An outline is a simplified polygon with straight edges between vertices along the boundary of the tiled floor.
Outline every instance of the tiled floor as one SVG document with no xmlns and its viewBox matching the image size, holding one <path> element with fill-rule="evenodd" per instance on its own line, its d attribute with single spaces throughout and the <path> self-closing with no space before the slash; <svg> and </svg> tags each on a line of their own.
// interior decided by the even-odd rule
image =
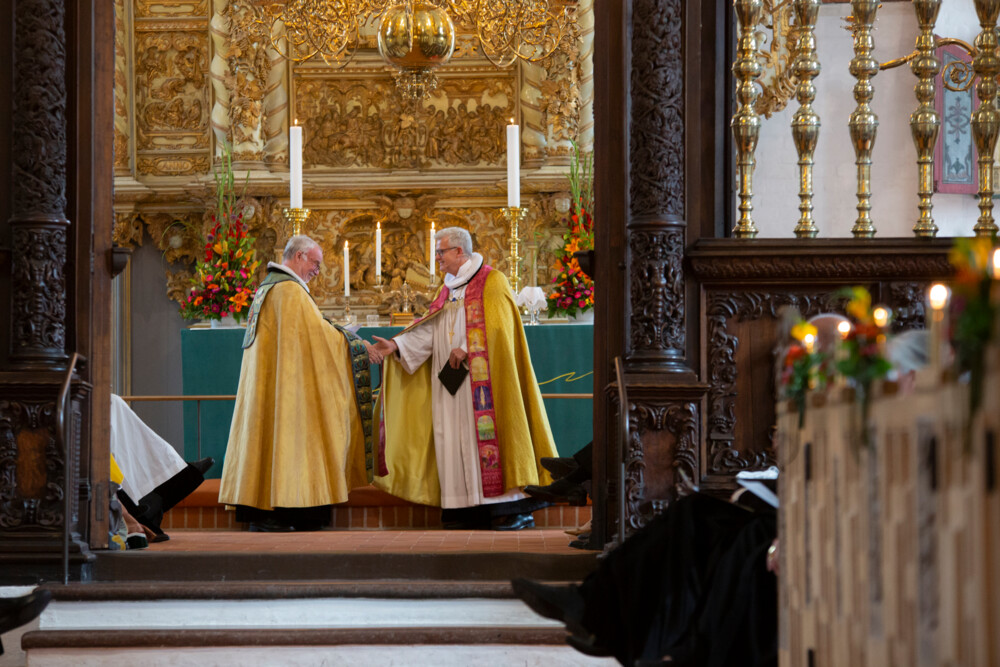
<svg viewBox="0 0 1000 667">
<path fill-rule="evenodd" d="M 439 553 L 494 552 L 564 554 L 586 553 L 568 546 L 573 538 L 561 530 L 533 529 L 514 532 L 421 530 L 334 531 L 291 533 L 256 533 L 229 531 L 197 531 L 171 530 L 169 541 L 150 545 L 148 552 L 202 552 L 321 553 L 338 552 L 363 553 Z"/>
</svg>

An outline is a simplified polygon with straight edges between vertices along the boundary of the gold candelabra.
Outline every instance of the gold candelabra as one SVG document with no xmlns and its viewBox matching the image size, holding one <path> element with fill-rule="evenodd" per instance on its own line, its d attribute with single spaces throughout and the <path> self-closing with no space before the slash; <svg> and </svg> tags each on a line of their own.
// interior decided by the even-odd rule
<svg viewBox="0 0 1000 667">
<path fill-rule="evenodd" d="M 871 205 L 871 157 L 878 126 L 878 118 L 870 106 L 874 93 L 874 89 L 871 80 L 878 72 L 878 61 L 872 57 L 873 45 L 872 28 L 879 5 L 878 0 L 852 0 L 855 57 L 850 62 L 850 72 L 857 80 L 854 90 L 857 107 L 850 117 L 849 128 L 856 157 L 858 214 L 852 233 L 857 238 L 873 238 L 876 231 L 870 215 Z"/>
<path fill-rule="evenodd" d="M 995 100 L 997 93 L 996 77 L 1000 70 L 1000 62 L 997 57 L 998 42 L 996 28 L 1000 7 L 998 0 L 975 0 L 975 6 L 982 30 L 975 40 L 976 53 L 973 63 L 974 70 L 979 79 L 976 90 L 980 105 L 972 114 L 971 122 L 973 135 L 978 155 L 979 177 L 979 203 L 980 215 L 974 228 L 977 237 L 990 237 L 997 233 L 998 228 L 992 215 L 994 186 L 993 179 L 994 152 L 1000 129 L 1000 119 Z"/>
<path fill-rule="evenodd" d="M 753 238 L 759 233 L 752 218 L 752 182 L 755 163 L 754 154 L 759 137 L 761 121 L 754 108 L 758 93 L 755 82 L 761 73 L 761 66 L 756 57 L 757 48 L 755 33 L 757 24 L 760 20 L 763 4 L 762 0 L 733 0 L 739 26 L 739 37 L 736 57 L 732 70 L 736 80 L 736 97 L 738 108 L 731 121 L 731 127 L 737 152 L 736 162 L 739 178 L 739 218 L 732 232 L 735 238 Z"/>
<path fill-rule="evenodd" d="M 509 276 L 511 287 L 515 294 L 519 293 L 520 285 L 519 224 L 525 217 L 528 209 L 521 207 L 504 207 L 502 210 L 503 214 L 509 225 Z"/>
<path fill-rule="evenodd" d="M 933 171 L 933 159 L 940 126 L 940 117 L 934 107 L 935 93 L 935 79 L 941 68 L 940 60 L 935 53 L 936 46 L 934 28 L 942 0 L 914 0 L 913 4 L 917 17 L 920 33 L 916 40 L 916 56 L 911 63 L 911 69 L 919 80 L 915 90 L 919 105 L 910 118 L 911 132 L 918 156 L 918 177 L 919 217 L 912 231 L 917 237 L 932 238 L 936 236 L 938 229 L 932 217 Z"/>
<path fill-rule="evenodd" d="M 292 234 L 293 236 L 302 234 L 304 225 L 310 216 L 311 210 L 304 208 L 294 208 L 288 207 L 281 210 L 286 221 L 290 223 L 292 227 Z"/>
<path fill-rule="evenodd" d="M 796 16 L 796 26 L 798 34 L 794 71 L 799 81 L 795 96 L 800 105 L 792 119 L 792 135 L 799 158 L 800 185 L 800 217 L 794 232 L 798 238 L 814 238 L 818 231 L 812 215 L 814 153 L 817 144 L 820 126 L 819 116 L 811 106 L 817 92 L 812 80 L 820 73 L 820 65 L 816 53 L 815 28 L 820 4 L 820 0 L 795 0 L 793 6 Z"/>
</svg>

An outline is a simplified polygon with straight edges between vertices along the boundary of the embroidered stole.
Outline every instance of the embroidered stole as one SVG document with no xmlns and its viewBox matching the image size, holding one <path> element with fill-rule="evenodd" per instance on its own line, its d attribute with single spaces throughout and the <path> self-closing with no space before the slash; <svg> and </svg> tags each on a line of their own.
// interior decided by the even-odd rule
<svg viewBox="0 0 1000 667">
<path fill-rule="evenodd" d="M 355 399 L 364 433 L 366 470 L 370 479 L 373 468 L 373 416 L 374 416 L 370 366 L 367 350 L 361 338 L 339 325 L 330 322 L 348 341 L 348 352 L 354 389 Z M 272 269 L 267 274 L 255 293 L 248 318 L 247 327 L 242 347 L 246 349 L 252 345 L 256 336 L 256 328 L 260 310 L 268 293 L 275 285 L 289 280 L 299 283 L 294 277 L 282 271 Z"/>
<path fill-rule="evenodd" d="M 504 493 L 496 419 L 492 391 L 484 314 L 483 293 L 487 277 L 493 268 L 484 264 L 466 285 L 464 298 L 466 335 L 468 355 L 466 359 L 469 369 L 483 493 L 484 497 L 496 497 Z M 441 289 L 429 308 L 428 315 L 408 327 L 404 332 L 441 313 L 451 291 L 445 287 Z M 380 446 L 379 475 L 388 475 L 384 456 L 385 442 L 385 430 L 383 422 L 380 429 Z"/>
</svg>

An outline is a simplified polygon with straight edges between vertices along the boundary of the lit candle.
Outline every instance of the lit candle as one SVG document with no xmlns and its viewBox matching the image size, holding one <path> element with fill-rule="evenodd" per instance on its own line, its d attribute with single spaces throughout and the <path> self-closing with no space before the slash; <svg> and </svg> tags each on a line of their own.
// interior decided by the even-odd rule
<svg viewBox="0 0 1000 667">
<path fill-rule="evenodd" d="M 928 302 L 931 310 L 929 319 L 930 341 L 930 365 L 934 373 L 939 373 L 941 365 L 941 352 L 946 328 L 947 314 L 946 309 L 950 296 L 950 291 L 944 284 L 936 283 L 930 289 L 928 295 Z"/>
<path fill-rule="evenodd" d="M 846 340 L 847 336 L 850 334 L 852 327 L 849 321 L 845 320 L 838 323 L 837 328 L 842 340 Z"/>
<path fill-rule="evenodd" d="M 878 306 L 872 311 L 873 322 L 878 328 L 883 329 L 887 326 L 889 320 L 890 314 L 889 310 L 882 306 Z"/>
<path fill-rule="evenodd" d="M 348 241 L 345 240 L 344 244 L 343 253 L 344 277 L 344 296 L 350 298 L 350 286 L 349 282 L 350 278 L 349 255 L 349 248 Z"/>
<path fill-rule="evenodd" d="M 430 232 L 429 253 L 429 261 L 430 275 L 432 279 L 435 273 L 435 226 L 434 222 L 431 222 Z"/>
<path fill-rule="evenodd" d="M 380 276 L 382 271 L 381 266 L 381 256 L 382 234 L 380 224 L 380 220 L 377 224 L 375 239 L 375 255 L 376 275 Z"/>
<path fill-rule="evenodd" d="M 289 148 L 290 184 L 291 188 L 290 195 L 290 208 L 303 208 L 302 193 L 302 127 L 295 125 L 291 125 L 289 135 Z"/>
<path fill-rule="evenodd" d="M 1000 248 L 997 248 L 994 252 L 992 256 L 991 276 L 993 280 L 1000 280 Z"/>
<path fill-rule="evenodd" d="M 810 333 L 803 336 L 803 341 L 807 353 L 812 354 L 814 350 L 815 344 L 815 335 Z"/>
<path fill-rule="evenodd" d="M 520 207 L 519 162 L 519 126 L 515 123 L 512 117 L 510 123 L 506 128 L 507 148 L 508 207 Z"/>
</svg>

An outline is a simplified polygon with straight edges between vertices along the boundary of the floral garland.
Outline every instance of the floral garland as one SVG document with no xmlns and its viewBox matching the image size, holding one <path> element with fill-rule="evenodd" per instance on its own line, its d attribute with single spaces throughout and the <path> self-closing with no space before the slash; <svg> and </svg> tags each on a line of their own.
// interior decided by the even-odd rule
<svg viewBox="0 0 1000 667">
<path fill-rule="evenodd" d="M 563 236 L 563 247 L 553 266 L 559 273 L 553 281 L 555 289 L 548 295 L 548 316 L 553 317 L 562 314 L 574 316 L 594 307 L 594 284 L 592 278 L 583 271 L 573 253 L 595 249 L 592 212 L 593 208 L 593 153 L 580 153 L 579 147 L 574 144 L 574 152 L 569 176 L 573 207 L 568 230 Z"/>
<path fill-rule="evenodd" d="M 799 416 L 799 429 L 803 426 L 806 407 L 806 397 L 809 390 L 825 387 L 829 380 L 828 355 L 816 349 L 817 327 L 800 318 L 791 330 L 792 341 L 786 350 L 780 377 L 780 392 L 782 397 L 795 403 Z"/>
<path fill-rule="evenodd" d="M 243 222 L 243 210 L 235 211 L 237 199 L 230 153 L 227 146 L 223 151 L 221 168 L 215 172 L 217 199 L 217 210 L 212 216 L 213 226 L 204 239 L 204 256 L 198 260 L 190 284 L 191 290 L 181 309 L 181 315 L 186 319 L 199 319 L 218 320 L 231 315 L 237 322 L 247 318 L 254 291 L 256 270 L 260 264 L 253 247 L 255 239 L 249 236 L 247 227 Z"/>
<path fill-rule="evenodd" d="M 855 388 L 855 395 L 861 409 L 862 441 L 866 446 L 869 442 L 869 432 L 867 427 L 872 386 L 875 381 L 885 378 L 892 367 L 885 354 L 888 333 L 891 322 L 891 310 L 881 307 L 872 308 L 871 294 L 863 286 L 843 289 L 839 294 L 848 299 L 845 310 L 853 325 L 840 343 L 836 368 Z"/>
</svg>

